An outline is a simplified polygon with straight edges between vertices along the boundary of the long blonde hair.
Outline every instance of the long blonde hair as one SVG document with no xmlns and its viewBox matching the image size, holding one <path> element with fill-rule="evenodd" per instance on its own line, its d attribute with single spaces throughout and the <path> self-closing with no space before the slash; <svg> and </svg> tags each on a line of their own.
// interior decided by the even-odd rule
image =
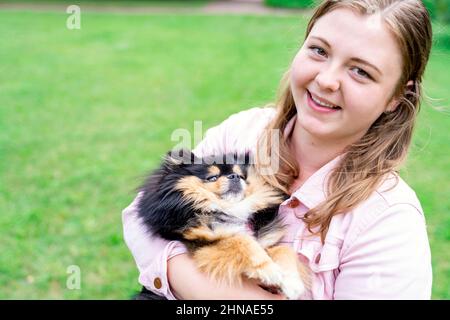
<svg viewBox="0 0 450 320">
<path fill-rule="evenodd" d="M 327 197 L 325 201 L 307 212 L 303 219 L 311 233 L 320 235 L 323 243 L 333 216 L 349 211 L 368 198 L 376 189 L 388 174 L 396 172 L 406 157 L 410 145 L 416 118 L 419 111 L 422 93 L 422 79 L 429 56 L 432 42 L 432 30 L 429 15 L 421 0 L 325 0 L 317 7 L 307 27 L 305 40 L 318 19 L 327 13 L 337 8 L 350 8 L 362 14 L 370 14 L 374 12 L 380 12 L 387 26 L 398 42 L 403 57 L 402 75 L 391 97 L 398 97 L 399 105 L 394 111 L 383 113 L 371 126 L 361 139 L 347 147 L 340 162 L 327 178 Z M 288 143 L 288 138 L 282 134 L 288 122 L 296 113 L 296 109 L 290 86 L 290 69 L 282 78 L 276 103 L 277 113 L 260 138 L 256 155 L 256 168 L 260 170 L 260 152 L 266 157 L 271 154 L 279 159 L 279 170 L 275 173 L 262 176 L 267 182 L 289 194 L 289 188 L 300 173 L 301 169 L 292 155 Z M 272 149 L 272 135 L 275 128 L 278 135 L 279 147 Z M 411 89 L 405 90 L 408 80 L 414 80 Z M 311 231 L 318 227 L 316 232 Z"/>
</svg>

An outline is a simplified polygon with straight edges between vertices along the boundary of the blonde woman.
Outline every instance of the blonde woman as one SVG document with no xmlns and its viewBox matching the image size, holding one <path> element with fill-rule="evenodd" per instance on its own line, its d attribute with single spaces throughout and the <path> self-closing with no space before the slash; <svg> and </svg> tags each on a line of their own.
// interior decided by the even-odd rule
<svg viewBox="0 0 450 320">
<path fill-rule="evenodd" d="M 257 150 L 258 168 L 263 171 L 261 155 L 276 157 L 279 167 L 277 171 L 263 175 L 268 182 L 287 191 L 291 197 L 280 206 L 280 213 L 289 224 L 289 234 L 282 240 L 297 251 L 299 258 L 312 269 L 312 288 L 301 298 L 308 299 L 430 299 L 432 276 L 430 252 L 423 210 L 414 192 L 396 173 L 408 152 L 421 98 L 422 79 L 431 48 L 432 32 L 428 13 L 420 0 L 326 0 L 318 7 L 308 25 L 305 40 L 282 81 L 279 97 L 275 107 L 255 108 L 233 115 L 219 125 L 207 131 L 205 138 L 193 151 L 199 156 L 232 151 Z M 139 282 L 155 294 L 171 299 L 283 299 L 283 296 L 270 293 L 250 279 L 241 287 L 220 286 L 198 271 L 181 244 L 145 234 L 137 217 L 135 207 L 138 198 L 123 212 L 124 236 L 140 271 Z"/>
</svg>

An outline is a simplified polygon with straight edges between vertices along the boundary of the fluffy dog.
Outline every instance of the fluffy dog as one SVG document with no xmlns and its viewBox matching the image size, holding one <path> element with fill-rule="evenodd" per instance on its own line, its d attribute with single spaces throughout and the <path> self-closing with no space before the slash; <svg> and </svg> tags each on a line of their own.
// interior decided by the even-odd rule
<svg viewBox="0 0 450 320">
<path fill-rule="evenodd" d="M 140 188 L 142 194 L 138 203 L 138 211 L 143 222 L 150 232 L 168 240 L 178 240 L 184 243 L 199 269 L 217 281 L 232 285 L 241 283 L 243 277 L 259 280 L 265 286 L 278 289 L 289 299 L 296 299 L 302 295 L 308 282 L 308 269 L 298 261 L 296 253 L 288 246 L 277 245 L 283 236 L 285 229 L 278 215 L 278 207 L 288 196 L 279 190 L 268 185 L 257 173 L 253 165 L 249 164 L 250 157 L 248 153 L 242 155 L 232 154 L 199 158 L 188 150 L 183 149 L 173 153 L 169 152 L 158 169 L 151 174 Z M 144 299 L 149 292 L 144 288 L 140 298 Z"/>
</svg>

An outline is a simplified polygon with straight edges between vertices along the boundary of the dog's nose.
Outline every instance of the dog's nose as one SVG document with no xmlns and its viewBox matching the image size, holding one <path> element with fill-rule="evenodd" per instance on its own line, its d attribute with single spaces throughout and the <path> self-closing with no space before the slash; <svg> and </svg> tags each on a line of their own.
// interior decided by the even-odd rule
<svg viewBox="0 0 450 320">
<path fill-rule="evenodd" d="M 227 176 L 228 179 L 233 180 L 239 180 L 239 178 L 240 178 L 238 174 L 231 174 Z"/>
</svg>

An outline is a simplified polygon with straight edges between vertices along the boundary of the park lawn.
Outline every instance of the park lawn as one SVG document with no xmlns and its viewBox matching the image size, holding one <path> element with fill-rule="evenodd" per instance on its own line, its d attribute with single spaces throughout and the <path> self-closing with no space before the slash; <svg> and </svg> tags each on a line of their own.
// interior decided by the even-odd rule
<svg viewBox="0 0 450 320">
<path fill-rule="evenodd" d="M 0 4 L 31 4 L 44 5 L 49 4 L 68 5 L 76 4 L 83 8 L 83 5 L 87 5 L 89 6 L 93 5 L 97 6 L 134 7 L 150 7 L 154 6 L 161 7 L 199 7 L 205 5 L 212 0 L 188 0 L 190 1 L 182 0 L 78 0 L 74 2 L 73 0 L 0 0 Z"/>
<path fill-rule="evenodd" d="M 0 12 L 0 199 L 0 229 L 2 233 L 0 263 L 0 299 L 127 299 L 139 289 L 136 265 L 122 238 L 121 212 L 132 200 L 143 175 L 158 164 L 162 154 L 180 141 L 171 141 L 171 133 L 179 127 L 193 132 L 194 120 L 202 120 L 203 131 L 219 123 L 232 113 L 273 101 L 279 80 L 302 41 L 307 20 L 293 17 L 267 17 L 227 16 L 82 14 L 82 30 L 66 30 L 66 15 L 56 13 Z M 433 256 L 434 274 L 433 298 L 448 300 L 450 283 L 448 254 L 450 250 L 449 185 L 448 127 L 450 123 L 448 115 L 424 105 L 411 156 L 403 175 L 416 191 L 425 210 Z M 432 56 L 425 83 L 427 94 L 449 104 L 448 82 L 449 51 L 440 46 Z M 73 264 L 81 269 L 81 290 L 67 289 L 68 269 Z"/>
</svg>

